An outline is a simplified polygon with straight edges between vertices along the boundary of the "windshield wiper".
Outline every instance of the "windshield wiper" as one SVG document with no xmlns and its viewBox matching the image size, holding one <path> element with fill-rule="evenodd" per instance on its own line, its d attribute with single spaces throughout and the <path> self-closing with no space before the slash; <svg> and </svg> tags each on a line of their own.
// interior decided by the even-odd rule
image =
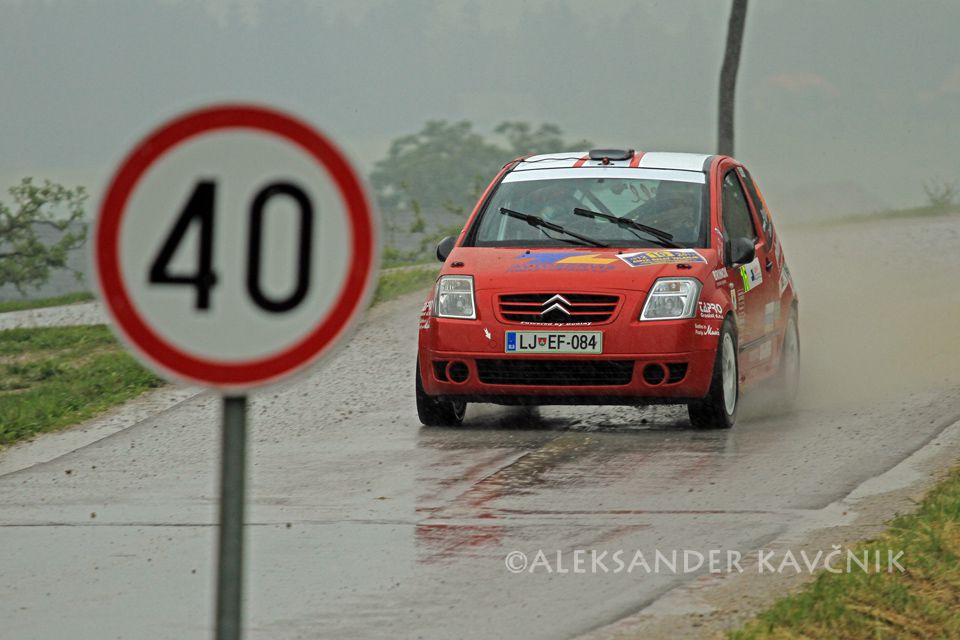
<svg viewBox="0 0 960 640">
<path fill-rule="evenodd" d="M 537 216 L 520 212 L 503 207 L 499 210 L 502 215 L 506 215 L 521 220 L 534 227 L 558 232 L 567 235 L 580 241 L 581 243 L 598 247 L 608 247 L 609 245 L 589 237 L 566 229 L 560 225 L 548 221 Z"/>
<path fill-rule="evenodd" d="M 660 246 L 667 248 L 681 248 L 681 246 L 673 242 L 673 235 L 664 231 L 637 222 L 632 220 L 612 215 L 579 208 L 574 208 L 574 214 L 577 215 L 590 218 L 599 218 L 611 221 L 622 227 L 626 227 L 642 231 L 654 237 L 651 241 Z"/>
</svg>

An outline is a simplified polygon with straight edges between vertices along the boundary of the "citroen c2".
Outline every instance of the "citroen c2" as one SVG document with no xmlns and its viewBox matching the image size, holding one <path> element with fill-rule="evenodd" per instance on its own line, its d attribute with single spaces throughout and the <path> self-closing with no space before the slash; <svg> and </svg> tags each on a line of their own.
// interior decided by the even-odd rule
<svg viewBox="0 0 960 640">
<path fill-rule="evenodd" d="M 520 158 L 505 165 L 486 189 L 459 236 L 444 238 L 436 251 L 444 266 L 420 316 L 415 398 L 419 417 L 424 425 L 460 425 L 468 403 L 526 404 L 686 404 L 692 425 L 701 428 L 729 428 L 735 424 L 741 393 L 764 384 L 783 406 L 794 401 L 799 377 L 798 297 L 773 221 L 756 182 L 743 164 L 728 156 L 604 149 L 582 153 L 557 153 Z"/>
</svg>

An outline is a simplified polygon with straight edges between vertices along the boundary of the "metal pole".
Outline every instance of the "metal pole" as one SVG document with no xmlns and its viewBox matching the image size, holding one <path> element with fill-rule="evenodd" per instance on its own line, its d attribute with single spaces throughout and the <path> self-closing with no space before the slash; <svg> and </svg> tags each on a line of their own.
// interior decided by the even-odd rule
<svg viewBox="0 0 960 640">
<path fill-rule="evenodd" d="M 223 415 L 218 564 L 216 622 L 216 640 L 239 640 L 241 636 L 241 614 L 242 610 L 244 514 L 245 491 L 246 413 L 247 397 L 223 397 Z"/>
</svg>

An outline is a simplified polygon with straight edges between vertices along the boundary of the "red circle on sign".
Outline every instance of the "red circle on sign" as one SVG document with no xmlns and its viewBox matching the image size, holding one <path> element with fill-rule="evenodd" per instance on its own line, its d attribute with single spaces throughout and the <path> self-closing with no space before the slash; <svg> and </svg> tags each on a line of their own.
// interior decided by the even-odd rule
<svg viewBox="0 0 960 640">
<path fill-rule="evenodd" d="M 369 291 L 376 258 L 376 223 L 362 184 L 343 155 L 328 139 L 305 123 L 289 115 L 260 106 L 242 105 L 221 105 L 194 111 L 173 120 L 150 134 L 131 151 L 112 178 L 102 204 L 94 235 L 94 264 L 96 276 L 105 306 L 123 336 L 147 361 L 166 373 L 205 386 L 240 389 L 269 383 L 308 366 L 333 345 L 355 319 Z M 351 237 L 351 266 L 333 304 L 314 329 L 299 341 L 279 352 L 253 360 L 224 362 L 202 357 L 183 351 L 159 335 L 140 314 L 133 304 L 121 273 L 119 240 L 121 223 L 129 200 L 137 184 L 153 163 L 176 146 L 203 134 L 224 129 L 246 129 L 272 134 L 298 147 L 323 167 L 332 179 L 346 208 Z"/>
</svg>

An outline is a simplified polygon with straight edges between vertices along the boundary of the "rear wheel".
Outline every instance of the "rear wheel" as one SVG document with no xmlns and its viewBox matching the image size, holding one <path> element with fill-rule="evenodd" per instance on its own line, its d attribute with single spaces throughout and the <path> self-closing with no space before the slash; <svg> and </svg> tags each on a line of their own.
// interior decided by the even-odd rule
<svg viewBox="0 0 960 640">
<path fill-rule="evenodd" d="M 796 309 L 792 310 L 786 326 L 781 353 L 779 369 L 776 380 L 776 394 L 778 408 L 784 411 L 791 411 L 795 405 L 799 384 L 800 352 L 800 344 Z"/>
<path fill-rule="evenodd" d="M 418 416 L 422 424 L 426 426 L 459 426 L 462 422 L 465 414 L 467 403 L 463 401 L 454 401 L 442 400 L 429 395 L 425 391 L 423 387 L 418 359 L 416 369 L 416 404 Z"/>
<path fill-rule="evenodd" d="M 691 423 L 695 428 L 714 429 L 729 429 L 735 424 L 739 400 L 739 376 L 737 336 L 732 320 L 728 317 L 724 322 L 718 342 L 714 369 L 708 394 L 705 398 L 688 404 L 688 412 Z"/>
</svg>

